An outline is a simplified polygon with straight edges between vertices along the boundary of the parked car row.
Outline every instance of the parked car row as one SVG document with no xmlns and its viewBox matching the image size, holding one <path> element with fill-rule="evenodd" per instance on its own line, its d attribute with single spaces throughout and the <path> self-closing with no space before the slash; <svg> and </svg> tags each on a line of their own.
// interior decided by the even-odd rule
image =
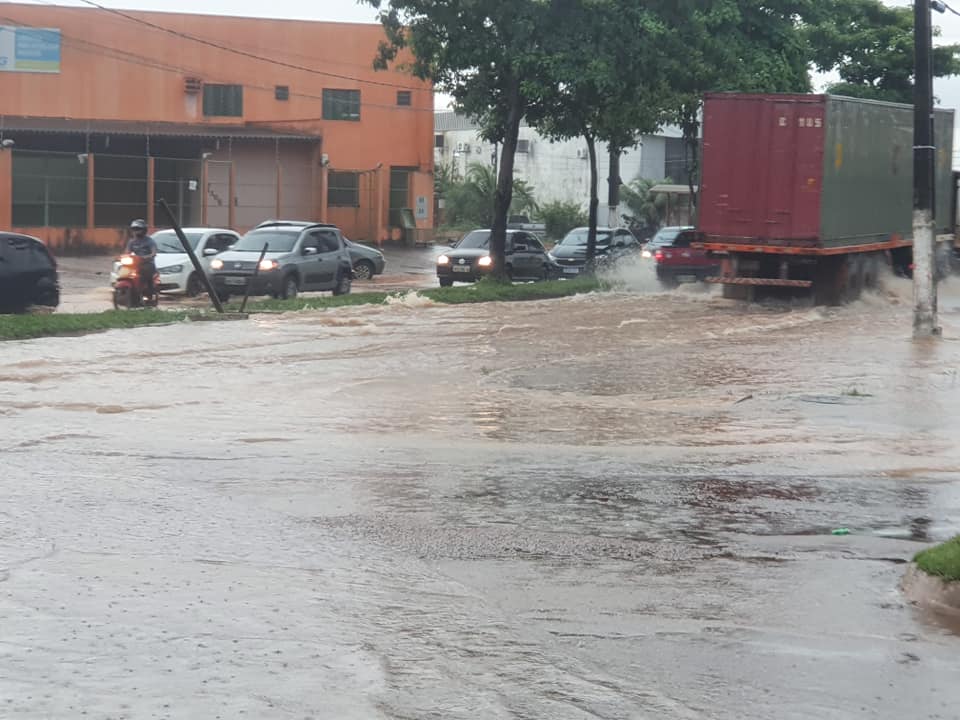
<svg viewBox="0 0 960 720">
<path fill-rule="evenodd" d="M 243 294 L 250 283 L 250 295 L 270 295 L 291 299 L 301 291 L 332 290 L 337 294 L 349 293 L 353 279 L 369 280 L 385 270 L 385 256 L 377 249 L 350 241 L 333 225 L 296 221 L 269 220 L 244 235 L 222 228 L 183 228 L 184 235 L 221 298 L 226 300 L 233 294 Z M 203 283 L 174 230 L 162 230 L 151 234 L 159 250 L 155 261 L 161 293 L 195 296 L 203 292 Z M 121 268 L 120 259 L 116 259 L 111 274 L 111 284 L 115 284 Z M 263 247 L 268 251 L 254 274 Z"/>
<path fill-rule="evenodd" d="M 652 261 L 658 279 L 668 285 L 685 279 L 702 280 L 718 271 L 720 262 L 695 246 L 696 236 L 693 227 L 663 227 L 647 244 L 641 244 L 631 232 L 624 228 L 598 227 L 596 237 L 595 263 L 599 267 L 610 267 L 627 260 Z M 512 279 L 525 280 L 539 280 L 575 277 L 583 273 L 587 265 L 588 228 L 580 227 L 572 230 L 548 252 L 536 236 L 526 231 L 508 229 L 505 249 L 506 275 Z M 495 270 L 489 246 L 491 232 L 488 228 L 469 232 L 448 251 L 438 256 L 436 270 L 440 286 L 447 287 L 456 282 L 474 282 Z"/>
</svg>

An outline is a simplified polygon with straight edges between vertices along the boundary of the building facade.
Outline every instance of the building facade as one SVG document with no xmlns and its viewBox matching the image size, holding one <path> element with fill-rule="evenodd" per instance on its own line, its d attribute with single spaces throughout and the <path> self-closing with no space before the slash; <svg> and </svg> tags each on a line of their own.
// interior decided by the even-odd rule
<svg viewBox="0 0 960 720">
<path fill-rule="evenodd" d="M 373 71 L 373 59 L 384 36 L 380 25 L 311 22 L 8 4 L 0 8 L 0 226 L 39 236 L 56 249 L 115 248 L 131 218 L 145 217 L 152 227 L 168 225 L 159 201 L 165 200 L 181 223 L 247 229 L 268 218 L 287 218 L 336 222 L 350 238 L 374 243 L 429 234 L 433 221 L 433 87 L 399 71 Z"/>
<path fill-rule="evenodd" d="M 534 188 L 537 201 L 542 204 L 555 201 L 576 203 L 586 210 L 588 206 L 590 169 L 586 145 L 582 138 L 553 142 L 524 123 L 521 127 L 515 163 L 515 177 L 528 183 Z M 657 181 L 668 179 L 682 181 L 687 174 L 680 128 L 666 127 L 658 135 L 644 135 L 636 147 L 626 150 L 621 157 L 620 177 L 626 183 L 641 178 Z M 436 166 L 449 167 L 462 177 L 472 163 L 494 164 L 495 147 L 480 137 L 476 123 L 463 116 L 452 112 L 442 112 L 435 115 L 434 160 Z M 599 216 L 602 224 L 607 221 L 607 179 L 609 175 L 609 150 L 605 143 L 596 143 L 600 199 Z"/>
</svg>

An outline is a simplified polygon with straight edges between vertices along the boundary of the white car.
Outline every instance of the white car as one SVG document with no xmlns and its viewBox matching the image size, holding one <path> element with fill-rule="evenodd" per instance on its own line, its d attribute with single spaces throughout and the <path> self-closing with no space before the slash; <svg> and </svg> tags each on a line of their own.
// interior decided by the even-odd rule
<svg viewBox="0 0 960 720">
<path fill-rule="evenodd" d="M 174 230 L 163 230 L 151 234 L 159 249 L 155 262 L 160 280 L 159 292 L 170 294 L 183 294 L 189 297 L 193 297 L 203 292 L 203 285 Z M 209 270 L 209 259 L 226 250 L 241 238 L 238 234 L 230 230 L 215 228 L 184 228 L 183 231 L 204 269 Z M 111 284 L 115 283 L 120 264 L 118 260 L 114 262 L 111 274 Z"/>
</svg>

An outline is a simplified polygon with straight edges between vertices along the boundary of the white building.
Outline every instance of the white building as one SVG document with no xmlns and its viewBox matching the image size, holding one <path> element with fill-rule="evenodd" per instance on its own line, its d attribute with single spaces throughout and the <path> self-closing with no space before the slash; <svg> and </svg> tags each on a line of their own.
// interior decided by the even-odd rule
<svg viewBox="0 0 960 720">
<path fill-rule="evenodd" d="M 582 138 L 554 143 L 540 135 L 537 130 L 522 123 L 515 163 L 515 178 L 524 180 L 533 187 L 539 204 L 556 201 L 579 203 L 585 210 L 588 206 L 590 170 L 586 144 Z M 666 127 L 658 135 L 644 135 L 637 147 L 627 150 L 621 157 L 620 176 L 625 184 L 637 178 L 660 180 L 668 178 L 681 183 L 686 175 L 680 128 Z M 461 178 L 472 163 L 494 164 L 495 146 L 480 139 L 476 124 L 464 116 L 451 112 L 435 113 L 435 165 L 455 168 Z M 609 167 L 609 156 L 606 144 L 597 143 L 599 213 L 600 223 L 606 222 Z"/>
</svg>

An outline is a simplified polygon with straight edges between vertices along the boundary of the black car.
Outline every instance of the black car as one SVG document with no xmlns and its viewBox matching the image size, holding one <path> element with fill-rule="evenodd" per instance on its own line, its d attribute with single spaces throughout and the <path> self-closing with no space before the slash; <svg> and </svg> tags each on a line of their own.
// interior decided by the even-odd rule
<svg viewBox="0 0 960 720">
<path fill-rule="evenodd" d="M 455 281 L 473 282 L 491 273 L 493 269 L 493 259 L 490 254 L 489 244 L 491 231 L 487 229 L 473 231 L 464 236 L 454 247 L 437 258 L 437 273 L 440 285 L 444 287 L 451 286 Z M 509 278 L 519 280 L 542 280 L 556 278 L 560 270 L 548 255 L 539 239 L 528 231 L 508 230 L 506 242 L 506 273 Z"/>
<path fill-rule="evenodd" d="M 564 276 L 575 276 L 581 273 L 585 267 L 588 236 L 588 228 L 582 227 L 571 230 L 550 252 L 550 256 L 560 267 Z M 596 261 L 603 264 L 616 262 L 622 257 L 635 255 L 640 249 L 640 243 L 630 231 L 624 228 L 612 229 L 608 227 L 597 227 L 596 252 Z"/>
<path fill-rule="evenodd" d="M 56 307 L 59 303 L 60 290 L 56 262 L 43 243 L 38 239 L 24 235 L 0 232 L 0 313 L 21 312 L 32 306 L 43 306 Z"/>
</svg>

